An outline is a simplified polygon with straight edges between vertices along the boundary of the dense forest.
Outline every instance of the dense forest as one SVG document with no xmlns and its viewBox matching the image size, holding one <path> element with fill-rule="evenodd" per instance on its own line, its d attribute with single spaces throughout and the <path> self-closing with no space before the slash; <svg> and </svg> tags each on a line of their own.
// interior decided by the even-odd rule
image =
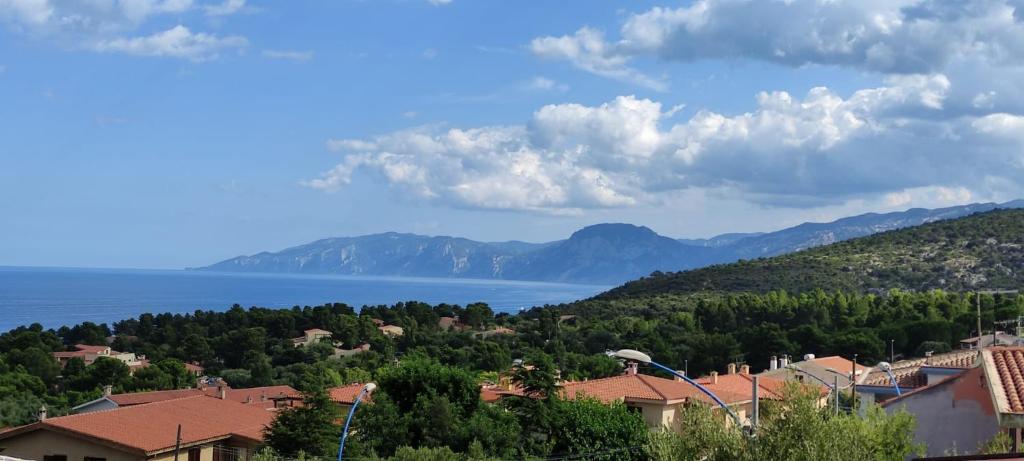
<svg viewBox="0 0 1024 461">
<path fill-rule="evenodd" d="M 684 272 L 658 273 L 626 284 L 601 295 L 606 299 L 646 296 L 662 293 L 689 293 L 705 291 L 738 292 L 764 292 L 775 290 L 801 292 L 819 288 L 852 292 L 881 291 L 896 288 L 919 291 L 934 289 L 962 291 L 990 288 L 1015 288 L 1024 282 L 1024 210 L 996 210 L 958 219 L 941 221 L 910 228 L 886 232 L 776 257 L 742 261 Z"/>
</svg>

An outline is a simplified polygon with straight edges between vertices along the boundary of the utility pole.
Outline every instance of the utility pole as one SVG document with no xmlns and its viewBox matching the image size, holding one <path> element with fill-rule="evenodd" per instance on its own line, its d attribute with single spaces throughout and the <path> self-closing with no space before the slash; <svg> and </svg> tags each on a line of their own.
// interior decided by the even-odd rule
<svg viewBox="0 0 1024 461">
<path fill-rule="evenodd" d="M 176 441 L 174 451 L 174 461 L 178 461 L 179 454 L 181 441 L 181 433 L 182 427 L 180 424 L 177 426 L 177 430 Z"/>
<path fill-rule="evenodd" d="M 833 386 L 834 408 L 835 415 L 838 416 L 840 412 L 839 389 L 839 382 L 838 375 L 833 374 L 834 382 Z"/>
<path fill-rule="evenodd" d="M 894 339 L 890 339 L 890 363 L 895 363 L 894 356 Z"/>
<path fill-rule="evenodd" d="M 756 375 L 752 375 L 752 394 L 753 398 L 752 402 L 751 419 L 751 433 L 754 434 L 759 423 L 759 377 Z"/>
<path fill-rule="evenodd" d="M 857 363 L 857 359 L 858 355 L 854 353 L 853 357 L 851 377 L 851 395 L 852 399 L 851 412 L 856 414 L 857 410 L 857 388 L 856 384 L 857 378 L 856 371 Z"/>
<path fill-rule="evenodd" d="M 980 350 L 982 347 L 982 337 L 983 335 L 982 331 L 981 308 L 980 299 L 981 301 L 981 293 L 979 290 L 976 294 L 977 318 L 977 348 Z"/>
</svg>

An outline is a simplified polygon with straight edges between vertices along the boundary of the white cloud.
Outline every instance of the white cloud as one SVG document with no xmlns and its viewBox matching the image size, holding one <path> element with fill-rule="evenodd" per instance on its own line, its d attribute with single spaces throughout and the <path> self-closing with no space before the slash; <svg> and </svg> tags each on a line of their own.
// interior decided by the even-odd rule
<svg viewBox="0 0 1024 461">
<path fill-rule="evenodd" d="M 436 6 L 443 6 L 451 4 L 453 0 L 427 0 L 431 5 Z"/>
<path fill-rule="evenodd" d="M 543 91 L 555 91 L 564 92 L 569 90 L 569 85 L 557 82 L 551 79 L 541 76 L 537 76 L 528 82 L 526 86 L 527 89 Z"/>
<path fill-rule="evenodd" d="M 185 26 L 179 25 L 170 29 L 147 36 L 128 38 L 118 38 L 96 42 L 91 46 L 95 50 L 101 52 L 120 52 L 133 55 L 182 58 L 194 61 L 202 61 L 216 59 L 222 50 L 245 48 L 248 43 L 244 37 L 236 36 L 219 37 L 215 35 L 203 33 L 193 33 Z"/>
<path fill-rule="evenodd" d="M 306 61 L 311 60 L 314 56 L 314 51 L 280 50 L 272 50 L 268 49 L 263 51 L 262 54 L 265 58 L 272 59 L 299 61 Z"/>
<path fill-rule="evenodd" d="M 207 15 L 220 16 L 235 13 L 247 8 L 244 0 L 225 0 L 219 3 L 200 5 L 191 0 L 0 0 L 0 25 L 6 25 L 13 30 L 59 43 L 71 48 L 84 49 L 101 52 L 119 52 L 142 56 L 163 56 L 202 61 L 216 58 L 219 51 L 247 46 L 245 37 L 230 35 L 226 36 L 192 31 L 183 25 L 147 35 L 133 36 L 135 31 L 160 16 L 178 16 L 201 8 Z"/>
<path fill-rule="evenodd" d="M 663 91 L 667 88 L 665 83 L 645 75 L 626 65 L 630 57 L 615 51 L 613 46 L 606 42 L 601 32 L 584 26 L 572 36 L 552 37 L 543 37 L 535 39 L 531 42 L 531 49 L 535 55 L 550 59 L 560 59 L 569 61 L 579 68 L 592 73 L 622 81 L 631 82 L 659 91 Z"/>
<path fill-rule="evenodd" d="M 595 74 L 651 86 L 652 79 L 630 66 L 636 57 L 650 56 L 669 61 L 692 61 L 704 59 L 749 59 L 796 67 L 812 64 L 838 66 L 890 74 L 946 74 L 966 95 L 952 95 L 967 109 L 976 94 L 1000 89 L 975 86 L 1010 86 L 1014 89 L 998 92 L 1004 96 L 1014 95 L 1013 103 L 1024 108 L 1021 63 L 1024 59 L 1024 7 L 1019 0 L 699 0 L 680 8 L 655 8 L 627 17 L 616 40 L 606 40 L 603 32 L 585 26 L 570 35 L 538 37 L 530 45 L 536 56 L 565 60 L 579 68 Z M 1006 69 L 1016 69 L 1011 78 L 1007 78 Z"/>
<path fill-rule="evenodd" d="M 813 88 L 802 99 L 781 91 L 758 94 L 756 110 L 732 116 L 704 110 L 679 123 L 669 122 L 676 108 L 665 110 L 659 102 L 624 95 L 602 105 L 558 104 L 540 107 L 526 124 L 445 129 L 434 125 L 400 131 L 362 140 L 331 140 L 327 146 L 344 154 L 343 162 L 306 185 L 328 191 L 345 187 L 356 174 L 375 174 L 390 184 L 424 199 L 461 207 L 562 212 L 592 208 L 626 207 L 659 201 L 666 191 L 701 190 L 713 195 L 778 206 L 811 207 L 865 198 L 896 204 L 910 200 L 955 201 L 977 196 L 992 184 L 1014 184 L 1024 170 L 1024 117 L 1002 114 L 941 118 L 950 86 L 945 76 L 892 76 L 885 86 L 857 91 L 845 98 L 826 88 Z"/>
<path fill-rule="evenodd" d="M 246 0 L 224 0 L 221 4 L 205 5 L 203 8 L 207 16 L 224 16 L 234 14 L 242 10 L 246 5 Z"/>
</svg>

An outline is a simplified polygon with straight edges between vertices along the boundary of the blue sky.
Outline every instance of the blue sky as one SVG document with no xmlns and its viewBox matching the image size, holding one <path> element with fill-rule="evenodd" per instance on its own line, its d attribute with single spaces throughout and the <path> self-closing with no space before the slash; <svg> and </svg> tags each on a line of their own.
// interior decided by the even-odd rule
<svg viewBox="0 0 1024 461">
<path fill-rule="evenodd" d="M 674 237 L 699 237 L 734 231 L 762 231 L 858 213 L 1019 198 L 1024 142 L 1024 6 L 1016 0 L 756 1 L 751 0 L 502 2 L 485 0 L 262 1 L 143 0 L 0 0 L 0 265 L 179 268 L 328 237 L 395 230 L 487 240 L 554 240 L 594 222 L 633 222 Z"/>
</svg>

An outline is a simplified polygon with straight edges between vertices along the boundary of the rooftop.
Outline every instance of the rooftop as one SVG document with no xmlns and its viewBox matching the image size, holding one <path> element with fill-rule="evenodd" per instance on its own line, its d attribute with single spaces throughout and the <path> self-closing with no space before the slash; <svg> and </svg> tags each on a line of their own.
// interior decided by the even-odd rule
<svg viewBox="0 0 1024 461">
<path fill-rule="evenodd" d="M 37 430 L 46 430 L 88 438 L 100 443 L 126 451 L 140 453 L 148 456 L 174 449 L 177 427 L 181 425 L 182 447 L 235 437 L 257 442 L 262 441 L 264 428 L 272 422 L 274 415 L 259 408 L 231 401 L 202 396 L 194 396 L 108 410 L 53 418 L 0 433 L 0 440 Z"/>
<path fill-rule="evenodd" d="M 999 346 L 983 350 L 982 355 L 985 374 L 988 378 L 989 383 L 997 409 L 1002 414 L 1024 414 L 1024 347 L 1013 347 Z"/>
<path fill-rule="evenodd" d="M 958 350 L 951 352 L 933 355 L 929 357 L 919 358 L 899 361 L 892 364 L 892 372 L 900 387 L 914 388 L 924 386 L 927 382 L 927 376 L 920 370 L 925 367 L 968 369 L 976 363 L 978 353 L 977 350 Z M 887 374 L 881 370 L 873 369 L 860 384 L 872 386 L 891 386 L 891 381 Z"/>
<path fill-rule="evenodd" d="M 569 400 L 587 396 L 609 403 L 617 400 L 632 401 L 642 401 L 668 403 L 675 403 L 694 398 L 705 402 L 712 403 L 710 399 L 693 386 L 685 382 L 641 374 L 626 374 L 613 377 L 583 381 L 563 383 L 562 391 Z M 745 394 L 735 393 L 728 389 L 714 390 L 717 396 L 727 403 L 734 403 L 751 400 Z"/>
<path fill-rule="evenodd" d="M 328 392 L 331 400 L 338 403 L 350 405 L 354 403 L 356 398 L 363 389 L 366 384 L 358 383 L 354 383 L 345 386 L 330 388 Z"/>
</svg>

